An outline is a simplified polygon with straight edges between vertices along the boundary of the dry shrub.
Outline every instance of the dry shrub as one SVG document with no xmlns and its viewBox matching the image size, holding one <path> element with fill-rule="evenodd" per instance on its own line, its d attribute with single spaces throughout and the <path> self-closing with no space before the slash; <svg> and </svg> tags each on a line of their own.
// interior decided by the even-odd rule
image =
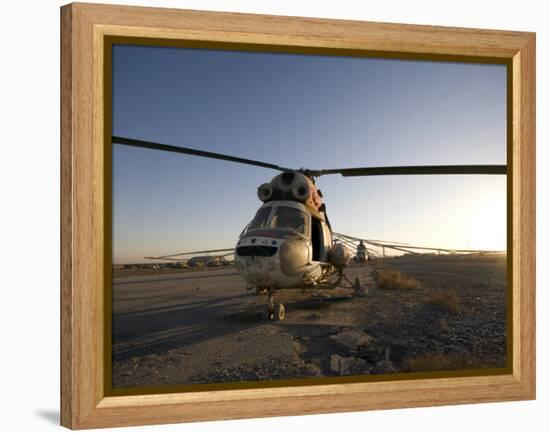
<svg viewBox="0 0 550 433">
<path fill-rule="evenodd" d="M 434 294 L 429 298 L 427 299 L 426 303 L 435 307 L 441 311 L 445 313 L 456 315 L 460 312 L 462 305 L 459 297 L 457 293 L 453 291 L 449 292 L 439 293 Z"/>
<path fill-rule="evenodd" d="M 409 372 L 449 371 L 456 370 L 464 370 L 482 368 L 487 367 L 487 363 L 476 357 L 470 354 L 451 354 L 427 353 L 425 354 L 406 358 L 402 364 L 402 370 Z"/>
<path fill-rule="evenodd" d="M 400 272 L 391 270 L 379 270 L 377 273 L 377 284 L 379 288 L 384 289 L 415 289 L 420 288 L 420 284 L 418 280 L 415 279 Z"/>
</svg>

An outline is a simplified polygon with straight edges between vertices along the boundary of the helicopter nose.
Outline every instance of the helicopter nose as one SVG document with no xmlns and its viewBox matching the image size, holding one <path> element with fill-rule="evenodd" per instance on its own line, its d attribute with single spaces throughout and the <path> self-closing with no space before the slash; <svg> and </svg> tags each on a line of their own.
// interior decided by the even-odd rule
<svg viewBox="0 0 550 433">
<path fill-rule="evenodd" d="M 269 260 L 266 267 L 268 271 L 275 271 L 279 266 L 279 265 L 278 261 L 274 260 Z"/>
<path fill-rule="evenodd" d="M 303 273 L 307 266 L 309 259 L 309 253 L 307 245 L 303 242 L 288 241 L 288 240 L 281 245 L 279 254 L 280 260 L 280 266 L 283 273 L 290 276 L 294 276 Z"/>
</svg>

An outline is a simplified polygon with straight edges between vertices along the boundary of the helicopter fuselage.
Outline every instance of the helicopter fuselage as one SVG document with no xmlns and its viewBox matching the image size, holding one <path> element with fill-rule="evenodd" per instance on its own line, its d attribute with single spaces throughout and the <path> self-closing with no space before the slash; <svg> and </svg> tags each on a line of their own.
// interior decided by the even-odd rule
<svg viewBox="0 0 550 433">
<path fill-rule="evenodd" d="M 302 203 L 288 200 L 278 200 L 269 202 L 261 206 L 253 220 L 243 231 L 235 249 L 235 266 L 244 279 L 253 287 L 277 289 L 314 286 L 332 265 L 328 262 L 328 253 L 332 246 L 332 236 L 329 226 L 323 221 L 314 217 Z"/>
</svg>

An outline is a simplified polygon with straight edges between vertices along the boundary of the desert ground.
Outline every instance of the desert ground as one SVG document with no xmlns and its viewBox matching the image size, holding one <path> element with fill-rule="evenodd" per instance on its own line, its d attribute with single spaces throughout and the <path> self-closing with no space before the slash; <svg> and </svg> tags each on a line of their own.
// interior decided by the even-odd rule
<svg viewBox="0 0 550 433">
<path fill-rule="evenodd" d="M 416 255 L 381 259 L 362 265 L 351 265 L 346 272 L 350 279 L 359 278 L 368 291 L 367 297 L 348 297 L 350 290 L 341 289 L 329 293 L 331 298 L 313 298 L 297 290 L 279 292 L 278 301 L 284 301 L 287 313 L 284 321 L 264 321 L 261 314 L 266 298 L 245 290 L 246 284 L 232 267 L 175 270 L 113 271 L 113 388 L 213 383 L 351 375 L 364 375 L 506 367 L 506 255 L 438 256 Z"/>
</svg>

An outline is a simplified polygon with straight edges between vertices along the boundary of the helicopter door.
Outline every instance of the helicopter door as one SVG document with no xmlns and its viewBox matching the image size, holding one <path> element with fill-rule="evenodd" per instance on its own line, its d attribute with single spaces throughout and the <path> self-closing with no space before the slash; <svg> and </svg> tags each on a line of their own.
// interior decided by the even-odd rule
<svg viewBox="0 0 550 433">
<path fill-rule="evenodd" d="M 312 261 L 321 261 L 323 245 L 323 230 L 321 222 L 316 218 L 312 217 L 311 239 L 312 245 Z"/>
</svg>

